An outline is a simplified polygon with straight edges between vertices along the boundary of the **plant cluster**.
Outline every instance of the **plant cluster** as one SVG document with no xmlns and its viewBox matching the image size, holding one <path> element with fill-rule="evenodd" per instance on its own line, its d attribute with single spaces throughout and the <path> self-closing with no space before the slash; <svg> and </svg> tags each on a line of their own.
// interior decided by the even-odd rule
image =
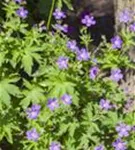
<svg viewBox="0 0 135 150">
<path fill-rule="evenodd" d="M 133 62 L 128 55 L 131 48 L 135 46 L 135 24 L 133 21 L 134 15 L 124 10 L 120 15 L 120 21 L 125 25 L 121 32 L 112 38 L 110 42 L 106 42 L 104 36 L 100 45 L 95 48 L 92 44 L 92 40 L 87 29 L 96 24 L 95 18 L 89 14 L 85 14 L 80 21 L 82 24 L 80 31 L 80 43 L 74 39 L 70 39 L 66 34 L 68 31 L 68 25 L 64 24 L 62 19 L 66 18 L 66 13 L 59 8 L 55 9 L 52 15 L 56 21 L 56 24 L 52 25 L 52 31 L 48 31 L 44 24 L 37 24 L 31 27 L 27 22 L 29 13 L 26 8 L 26 0 L 7 0 L 3 4 L 3 9 L 5 13 L 5 18 L 0 23 L 0 111 L 0 141 L 7 141 L 10 145 L 10 149 L 19 150 L 135 150 L 135 108 L 134 95 L 129 94 L 128 87 L 121 88 L 120 84 L 125 78 L 125 70 L 130 69 L 134 70 L 135 66 Z"/>
</svg>

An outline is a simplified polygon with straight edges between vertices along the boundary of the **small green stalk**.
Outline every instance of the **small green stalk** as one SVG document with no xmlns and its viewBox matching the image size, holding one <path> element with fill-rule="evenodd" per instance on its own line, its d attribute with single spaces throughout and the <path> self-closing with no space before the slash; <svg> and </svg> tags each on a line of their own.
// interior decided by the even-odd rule
<svg viewBox="0 0 135 150">
<path fill-rule="evenodd" d="M 47 24 L 47 30 L 49 30 L 50 25 L 52 17 L 53 10 L 55 5 L 55 0 L 52 0 L 51 10 L 50 8 L 50 10 L 48 19 Z"/>
</svg>

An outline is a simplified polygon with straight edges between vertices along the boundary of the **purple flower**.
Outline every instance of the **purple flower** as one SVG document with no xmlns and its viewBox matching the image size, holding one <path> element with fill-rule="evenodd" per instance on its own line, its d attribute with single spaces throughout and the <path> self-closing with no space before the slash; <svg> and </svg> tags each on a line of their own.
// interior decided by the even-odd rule
<svg viewBox="0 0 135 150">
<path fill-rule="evenodd" d="M 127 87 L 122 87 L 122 88 L 126 95 L 127 94 L 129 93 L 129 88 Z"/>
<path fill-rule="evenodd" d="M 87 27 L 91 27 L 91 26 L 96 24 L 96 22 L 93 16 L 87 15 L 86 14 L 82 20 L 81 19 L 82 24 L 86 25 Z"/>
<path fill-rule="evenodd" d="M 28 12 L 24 7 L 20 7 L 16 12 L 18 16 L 24 19 L 27 17 L 28 13 Z"/>
<path fill-rule="evenodd" d="M 135 32 L 135 23 L 134 23 L 129 26 L 130 31 Z"/>
<path fill-rule="evenodd" d="M 28 118 L 32 119 L 36 119 L 39 114 L 41 106 L 36 104 L 35 104 L 30 107 L 32 108 L 28 108 L 26 111 Z"/>
<path fill-rule="evenodd" d="M 102 145 L 95 147 L 94 150 L 104 150 L 104 146 Z"/>
<path fill-rule="evenodd" d="M 48 102 L 47 105 L 50 110 L 53 111 L 60 106 L 59 105 L 59 104 L 57 99 L 55 98 L 50 98 L 49 100 L 48 98 Z"/>
<path fill-rule="evenodd" d="M 129 98 L 126 102 L 126 104 L 124 106 L 124 113 L 132 112 L 134 107 L 134 101 L 130 99 Z"/>
<path fill-rule="evenodd" d="M 60 31 L 64 31 L 62 32 L 66 33 L 68 32 L 68 26 L 69 25 L 65 24 L 62 26 L 62 30 Z"/>
<path fill-rule="evenodd" d="M 65 13 L 61 11 L 61 10 L 57 8 L 57 10 L 56 8 L 53 14 L 53 16 L 54 16 L 56 20 L 58 20 L 66 18 L 66 17 Z"/>
<path fill-rule="evenodd" d="M 23 0 L 13 0 L 17 3 L 22 3 Z"/>
<path fill-rule="evenodd" d="M 120 37 L 121 36 L 116 36 L 111 39 L 112 47 L 114 49 L 120 49 L 122 46 L 123 41 L 122 40 Z"/>
<path fill-rule="evenodd" d="M 84 60 L 85 61 L 89 60 L 90 56 L 89 57 L 89 53 L 85 48 L 81 48 L 83 49 L 77 51 L 77 60 L 82 61 Z"/>
<path fill-rule="evenodd" d="M 99 71 L 99 68 L 95 66 L 90 69 L 90 74 L 89 75 L 92 80 L 95 79 Z"/>
<path fill-rule="evenodd" d="M 58 65 L 60 69 L 67 69 L 68 68 L 68 64 L 69 58 L 61 56 L 60 56 L 57 61 L 57 65 Z"/>
<path fill-rule="evenodd" d="M 112 69 L 111 72 L 111 76 L 110 77 L 112 80 L 117 82 L 123 78 L 123 74 L 122 74 L 120 69 L 116 68 L 114 69 Z"/>
<path fill-rule="evenodd" d="M 72 97 L 70 96 L 71 95 L 65 94 L 61 97 L 61 99 L 65 105 L 70 105 L 72 102 L 71 98 L 72 100 Z"/>
<path fill-rule="evenodd" d="M 135 131 L 135 125 L 133 126 L 132 127 L 132 131 Z"/>
<path fill-rule="evenodd" d="M 112 106 L 108 100 L 102 99 L 100 101 L 100 105 L 101 109 L 106 110 L 108 110 L 112 108 Z"/>
<path fill-rule="evenodd" d="M 117 139 L 115 142 L 114 141 L 112 145 L 115 149 L 116 150 L 126 150 L 127 148 L 126 146 L 126 142 L 122 141 L 121 139 Z"/>
<path fill-rule="evenodd" d="M 67 44 L 67 48 L 68 48 L 73 52 L 77 51 L 78 50 L 77 43 L 75 40 L 70 40 L 72 41 L 68 41 Z"/>
<path fill-rule="evenodd" d="M 36 130 L 35 128 L 32 129 L 26 132 L 26 135 L 28 140 L 37 141 L 39 139 L 39 135 Z"/>
<path fill-rule="evenodd" d="M 50 145 L 49 150 L 61 150 L 61 146 L 59 142 L 52 142 Z"/>
<path fill-rule="evenodd" d="M 45 25 L 42 25 L 39 27 L 39 31 L 42 32 L 47 30 L 47 29 Z"/>
<path fill-rule="evenodd" d="M 119 21 L 124 23 L 128 23 L 128 22 L 132 21 L 132 17 L 133 15 L 131 11 L 127 9 L 123 10 L 121 13 L 120 11 L 119 17 Z"/>
<path fill-rule="evenodd" d="M 95 58 L 91 60 L 93 61 L 92 62 L 96 64 L 98 63 L 97 59 Z"/>
<path fill-rule="evenodd" d="M 117 131 L 119 136 L 122 137 L 127 137 L 129 134 L 130 129 L 131 131 L 131 127 L 130 126 L 123 123 L 121 123 L 117 126 L 116 127 L 116 131 Z"/>
<path fill-rule="evenodd" d="M 58 24 L 55 24 L 54 28 L 57 30 L 59 30 L 65 33 L 69 32 L 68 31 L 68 25 L 66 24 L 62 25 Z"/>
</svg>

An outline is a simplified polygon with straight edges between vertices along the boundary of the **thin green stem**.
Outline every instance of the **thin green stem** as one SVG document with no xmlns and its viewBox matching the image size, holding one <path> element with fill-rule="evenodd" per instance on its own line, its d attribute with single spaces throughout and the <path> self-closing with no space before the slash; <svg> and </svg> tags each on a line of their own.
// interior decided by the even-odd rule
<svg viewBox="0 0 135 150">
<path fill-rule="evenodd" d="M 47 30 L 49 30 L 50 25 L 52 17 L 53 10 L 55 5 L 55 0 L 52 0 L 51 10 L 50 8 L 50 10 L 48 19 L 47 24 Z"/>
</svg>

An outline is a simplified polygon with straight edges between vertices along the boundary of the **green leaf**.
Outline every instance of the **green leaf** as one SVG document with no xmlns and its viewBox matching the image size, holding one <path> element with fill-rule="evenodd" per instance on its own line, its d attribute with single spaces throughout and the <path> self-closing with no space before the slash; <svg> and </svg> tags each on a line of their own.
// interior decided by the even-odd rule
<svg viewBox="0 0 135 150">
<path fill-rule="evenodd" d="M 7 106 L 11 105 L 10 104 L 11 97 L 5 89 L 4 90 L 0 84 L 0 102 L 6 105 Z"/>
<path fill-rule="evenodd" d="M 70 122 L 69 129 L 69 134 L 72 138 L 74 135 L 75 131 L 79 126 L 79 124 L 75 122 L 71 123 Z"/>
<path fill-rule="evenodd" d="M 79 148 L 80 149 L 88 149 L 89 145 L 89 139 L 87 134 L 83 134 L 81 137 L 79 145 L 78 149 Z"/>
<path fill-rule="evenodd" d="M 12 144 L 13 142 L 13 140 L 11 128 L 7 127 L 9 126 L 4 126 L 4 129 L 3 129 L 5 133 L 5 136 L 8 142 Z"/>
<path fill-rule="evenodd" d="M 120 118 L 118 119 L 118 116 L 116 112 L 108 112 L 107 117 L 107 119 L 106 117 L 104 121 L 103 119 L 103 124 L 109 127 L 113 127 L 117 125 L 116 124 L 118 123 L 118 121 L 120 122 L 121 121 Z"/>
<path fill-rule="evenodd" d="M 33 86 L 29 89 L 27 89 L 23 91 L 23 93 L 25 97 L 24 100 L 23 98 L 20 104 L 23 108 L 27 108 L 28 106 L 31 102 L 34 103 L 39 103 L 39 102 L 44 100 L 45 98 L 44 94 L 44 90 L 41 88 L 37 86 Z"/>
<path fill-rule="evenodd" d="M 66 5 L 68 8 L 68 9 L 73 10 L 73 6 L 72 5 L 71 0 L 63 0 L 63 1 Z"/>
<path fill-rule="evenodd" d="M 5 52 L 0 52 L 0 68 L 5 60 Z"/>
<path fill-rule="evenodd" d="M 31 53 L 31 56 L 39 63 L 41 63 L 41 56 L 37 53 Z"/>
<path fill-rule="evenodd" d="M 30 75 L 32 71 L 33 60 L 31 56 L 29 55 L 24 55 L 22 58 L 22 64 L 24 68 L 25 71 Z"/>
<path fill-rule="evenodd" d="M 57 135 L 60 136 L 66 133 L 69 126 L 69 124 L 60 124 L 59 133 L 58 131 Z"/>
<path fill-rule="evenodd" d="M 7 105 L 8 106 L 9 106 L 11 98 L 11 95 L 18 97 L 20 96 L 20 92 L 19 88 L 15 85 L 10 82 L 13 82 L 15 80 L 16 82 L 16 79 L 5 79 L 1 81 L 0 84 L 0 98 L 1 102 Z"/>
<path fill-rule="evenodd" d="M 133 138 L 130 142 L 129 140 L 129 144 L 134 150 L 135 148 L 135 142 Z"/>
<path fill-rule="evenodd" d="M 62 0 L 58 0 L 57 2 L 57 6 L 60 10 L 62 7 Z"/>
</svg>

